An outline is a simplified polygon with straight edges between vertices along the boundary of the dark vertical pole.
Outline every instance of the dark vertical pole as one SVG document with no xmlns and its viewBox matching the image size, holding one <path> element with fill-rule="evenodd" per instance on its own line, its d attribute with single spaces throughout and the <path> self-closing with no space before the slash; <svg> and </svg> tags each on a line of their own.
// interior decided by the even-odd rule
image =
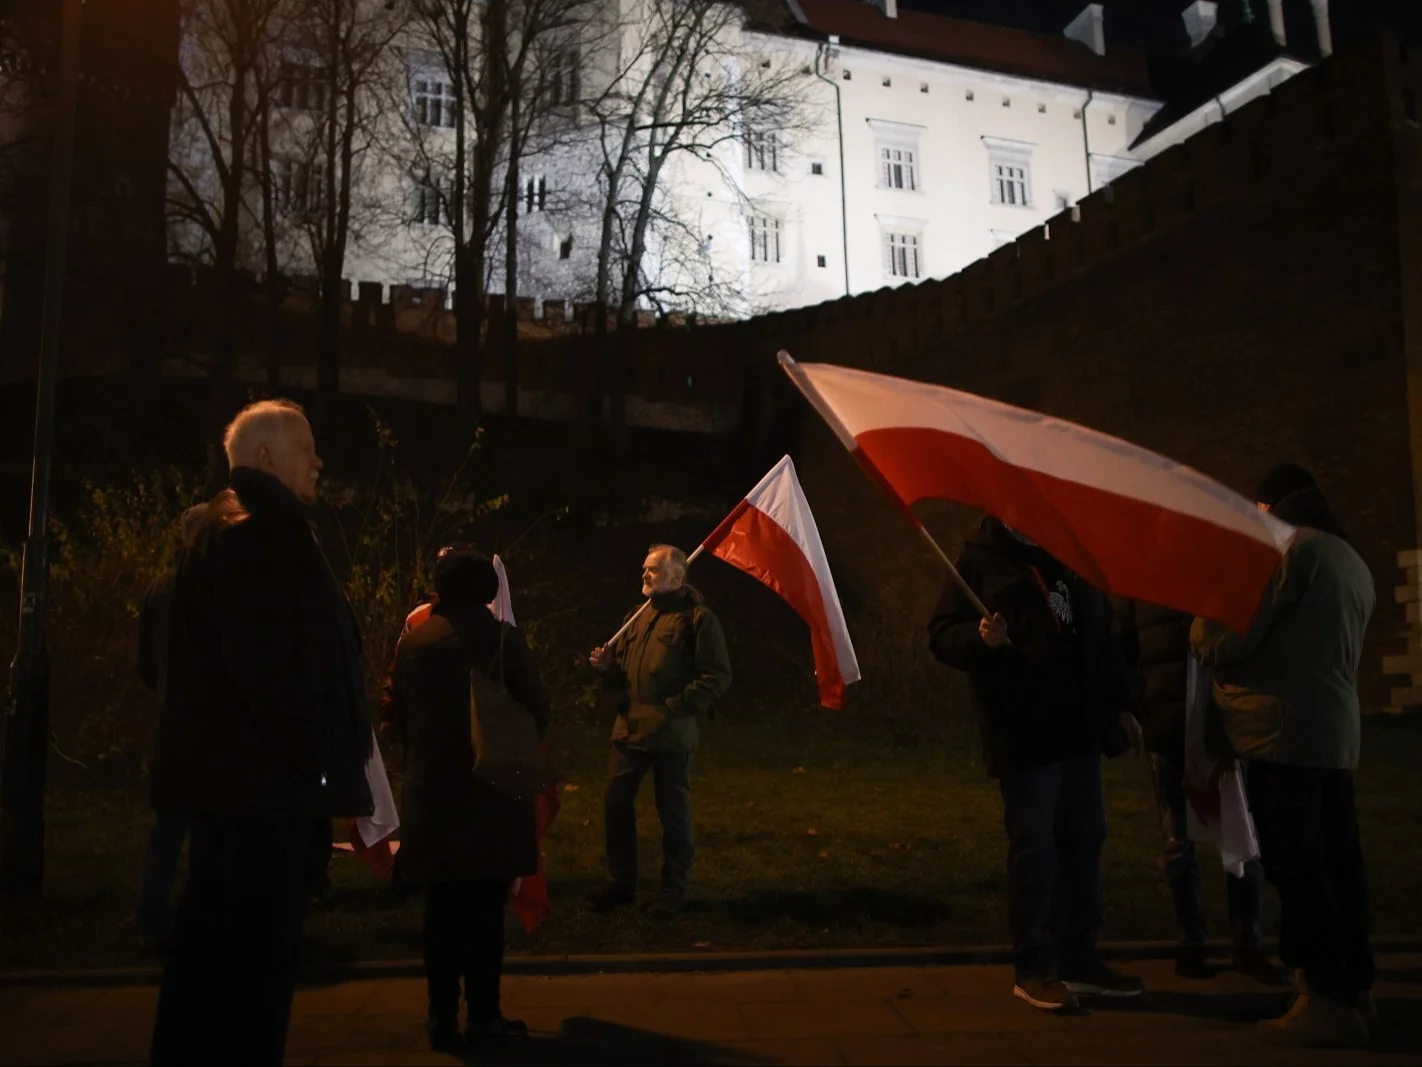
<svg viewBox="0 0 1422 1067">
<path fill-rule="evenodd" d="M 41 893 L 44 868 L 44 796 L 49 713 L 49 666 L 45 635 L 49 569 L 48 550 L 49 497 L 55 398 L 78 87 L 78 47 L 81 0 L 61 0 L 59 73 L 53 96 L 53 151 L 37 396 L 30 515 L 22 571 L 17 652 L 11 667 L 11 700 L 6 710 L 0 776 L 0 890 L 8 895 Z"/>
</svg>

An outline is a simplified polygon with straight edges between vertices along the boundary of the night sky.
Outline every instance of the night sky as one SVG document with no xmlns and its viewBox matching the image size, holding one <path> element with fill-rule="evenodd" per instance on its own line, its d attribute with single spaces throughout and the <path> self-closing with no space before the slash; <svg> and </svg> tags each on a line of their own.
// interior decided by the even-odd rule
<svg viewBox="0 0 1422 1067">
<path fill-rule="evenodd" d="M 1189 5 L 1189 0 L 1106 0 L 1104 5 L 1108 47 L 1130 47 L 1158 55 L 1173 53 L 1187 44 L 1179 12 Z M 1058 34 L 1084 7 L 1088 0 L 899 0 L 899 7 Z M 1331 21 L 1336 47 L 1341 47 L 1382 23 L 1422 41 L 1422 0 L 1331 0 Z M 1290 39 L 1297 33 L 1312 33 L 1311 9 L 1308 0 L 1284 0 Z M 1221 0 L 1220 19 L 1232 17 L 1227 8 L 1240 8 L 1245 0 Z M 1267 21 L 1266 0 L 1252 0 L 1255 17 Z"/>
</svg>

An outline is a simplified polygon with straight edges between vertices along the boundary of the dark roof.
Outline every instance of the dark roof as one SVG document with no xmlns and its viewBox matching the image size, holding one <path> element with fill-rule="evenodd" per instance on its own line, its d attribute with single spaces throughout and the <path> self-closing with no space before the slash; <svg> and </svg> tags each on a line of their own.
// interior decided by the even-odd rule
<svg viewBox="0 0 1422 1067">
<path fill-rule="evenodd" d="M 1085 46 L 1065 37 L 898 8 L 898 18 L 890 19 L 867 0 L 797 0 L 806 21 L 796 27 L 772 16 L 768 9 L 779 5 L 758 2 L 746 5 L 752 25 L 779 32 L 794 32 L 820 41 L 834 34 L 847 46 L 937 61 L 1044 81 L 1154 98 L 1148 61 L 1142 53 L 1119 50 L 1100 57 Z"/>
<path fill-rule="evenodd" d="M 1307 61 L 1292 51 L 1278 46 L 1270 35 L 1244 32 L 1236 32 L 1209 38 L 1198 50 L 1186 58 L 1153 60 L 1151 65 L 1153 80 L 1166 104 L 1147 123 L 1131 147 L 1142 144 L 1241 82 L 1277 58 L 1289 57 Z"/>
</svg>

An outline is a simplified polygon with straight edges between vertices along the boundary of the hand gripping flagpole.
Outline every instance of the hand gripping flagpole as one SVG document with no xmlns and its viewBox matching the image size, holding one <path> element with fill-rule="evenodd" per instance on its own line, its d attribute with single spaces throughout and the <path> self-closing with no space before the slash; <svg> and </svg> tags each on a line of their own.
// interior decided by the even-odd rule
<svg viewBox="0 0 1422 1067">
<path fill-rule="evenodd" d="M 992 620 L 993 615 L 964 579 L 953 563 L 922 523 L 864 453 L 855 439 L 832 409 L 809 381 L 797 363 L 786 350 L 778 352 L 778 362 L 792 382 L 826 423 L 864 471 L 919 532 L 945 567 L 948 573 L 972 605 L 984 619 Z"/>
</svg>

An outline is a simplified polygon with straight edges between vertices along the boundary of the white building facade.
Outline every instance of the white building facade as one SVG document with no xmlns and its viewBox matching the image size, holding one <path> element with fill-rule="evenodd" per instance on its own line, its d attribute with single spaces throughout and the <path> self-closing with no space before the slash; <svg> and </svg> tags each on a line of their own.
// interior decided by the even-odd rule
<svg viewBox="0 0 1422 1067">
<path fill-rule="evenodd" d="M 1194 110 L 1164 124 L 1142 55 L 1106 55 L 1101 5 L 1088 3 L 1058 38 L 896 9 L 894 0 L 758 0 L 781 10 L 780 19 L 749 16 L 728 20 L 722 65 L 774 65 L 794 72 L 805 121 L 792 130 L 737 128 L 703 154 L 683 153 L 670 161 L 657 188 L 661 204 L 693 251 L 653 242 L 642 271 L 666 295 L 655 306 L 693 312 L 742 315 L 803 306 L 884 287 L 949 276 L 1066 210 L 1087 195 L 1308 66 L 1284 54 Z M 556 146 L 537 151 L 519 164 L 520 296 L 590 302 L 600 233 L 604 138 L 582 102 L 605 92 L 612 71 L 631 71 L 639 0 L 610 0 L 606 22 L 630 27 L 586 44 L 570 39 L 554 52 L 552 77 L 568 119 Z M 405 72 L 388 108 L 408 107 L 408 116 L 386 116 L 393 141 L 402 125 L 420 147 L 400 163 L 371 154 L 361 165 L 363 222 L 348 248 L 345 276 L 358 282 L 450 288 L 449 182 L 437 162 L 449 156 L 456 122 L 452 86 L 429 49 L 406 40 L 392 63 Z M 1181 13 L 1196 46 L 1214 35 L 1215 4 L 1198 0 Z M 503 251 L 492 247 L 488 291 L 503 291 Z M 299 240 L 282 267 L 302 274 Z M 284 173 L 277 188 L 284 202 L 298 199 Z M 1323 3 L 1320 41 L 1326 38 L 1327 12 Z"/>
</svg>

